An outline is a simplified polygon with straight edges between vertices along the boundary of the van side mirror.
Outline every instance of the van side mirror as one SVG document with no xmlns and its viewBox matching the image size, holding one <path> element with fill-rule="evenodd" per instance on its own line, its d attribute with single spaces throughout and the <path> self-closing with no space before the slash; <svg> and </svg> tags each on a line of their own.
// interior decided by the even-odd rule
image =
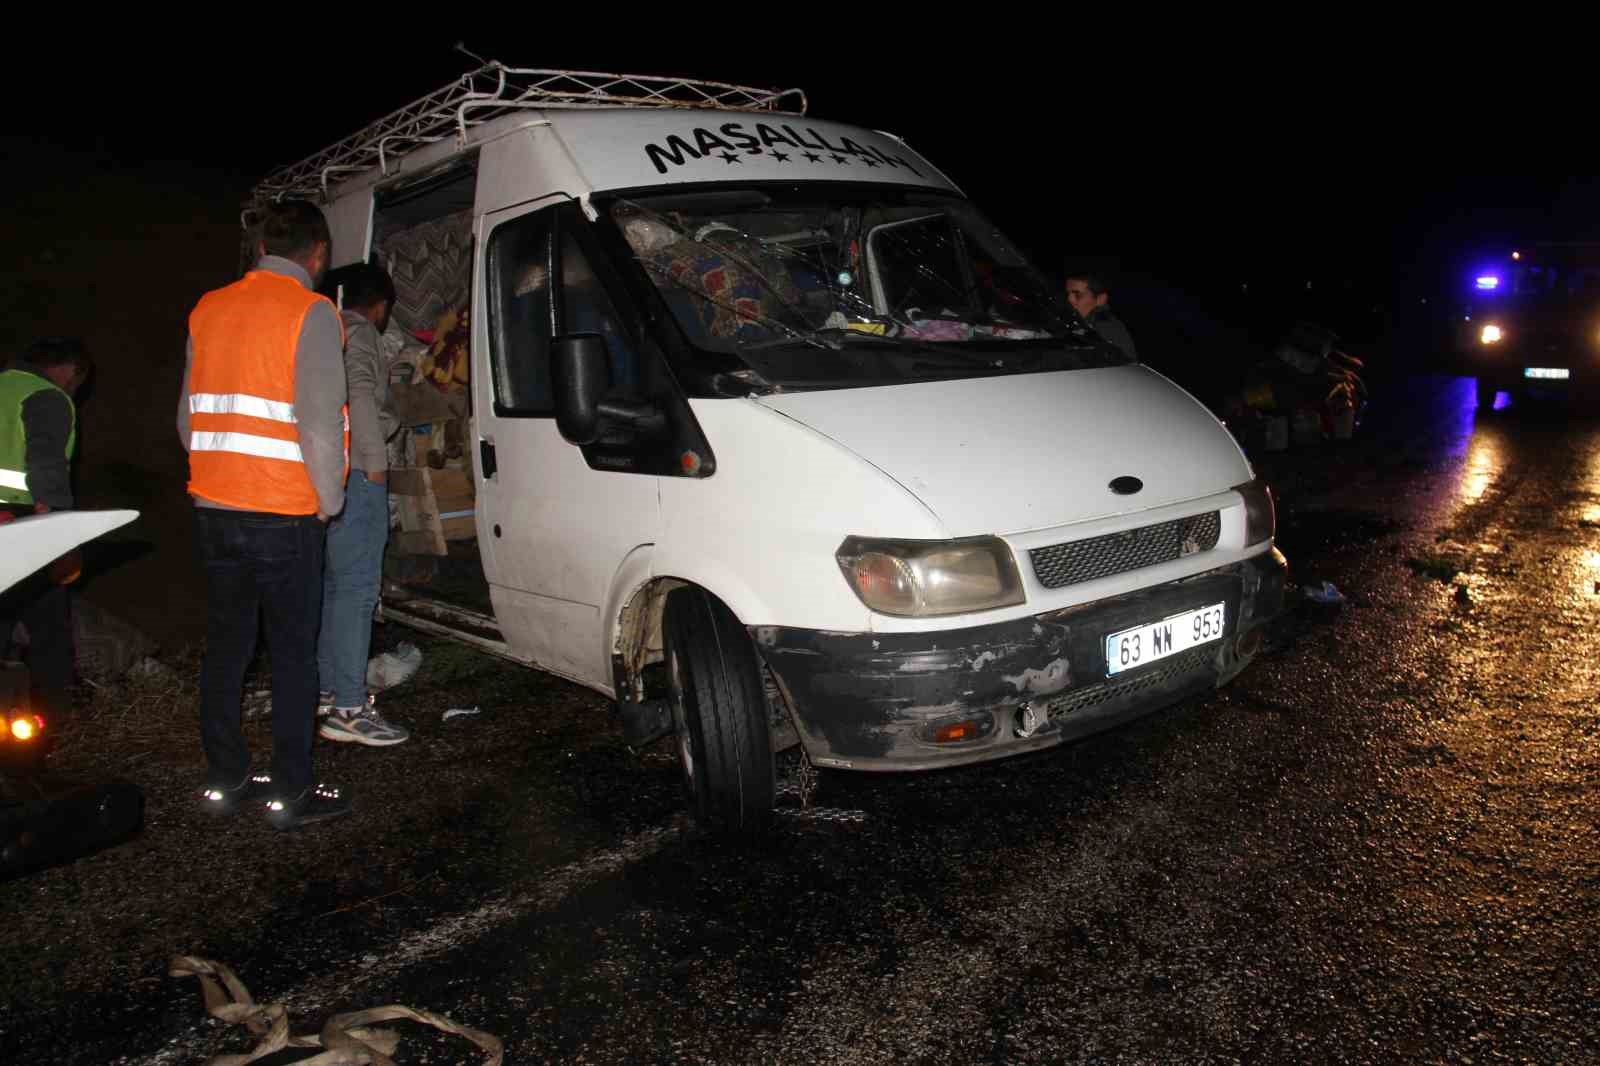
<svg viewBox="0 0 1600 1066">
<path fill-rule="evenodd" d="M 647 436 L 661 435 L 666 429 L 665 414 L 653 404 L 629 404 L 603 401 L 603 397 L 610 388 L 610 357 L 605 337 L 596 333 L 575 333 L 554 338 L 551 345 L 552 381 L 558 428 L 564 438 L 574 445 L 586 446 L 597 442 L 607 426 L 624 426 Z"/>
<path fill-rule="evenodd" d="M 554 338 L 551 344 L 552 381 L 558 429 L 566 440 L 580 446 L 591 444 L 600 436 L 600 400 L 609 387 L 609 357 L 604 337 L 596 333 L 577 333 Z"/>
</svg>

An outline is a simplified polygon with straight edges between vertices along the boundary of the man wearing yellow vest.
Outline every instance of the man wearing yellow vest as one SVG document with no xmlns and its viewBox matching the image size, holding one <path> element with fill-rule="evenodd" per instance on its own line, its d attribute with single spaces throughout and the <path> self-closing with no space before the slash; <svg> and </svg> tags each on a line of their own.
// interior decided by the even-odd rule
<svg viewBox="0 0 1600 1066">
<path fill-rule="evenodd" d="M 75 393 L 88 377 L 92 364 L 83 346 L 75 340 L 58 338 L 39 341 L 11 368 L 0 374 L 0 507 L 19 517 L 74 507 L 69 468 L 76 441 Z M 4 650 L 19 619 L 27 629 L 29 641 L 28 660 L 30 678 L 44 715 L 58 719 L 71 713 L 68 690 L 72 680 L 74 655 L 70 600 L 66 585 L 76 573 L 77 555 L 75 551 L 0 595 L 0 653 Z"/>
<path fill-rule="evenodd" d="M 231 814 L 246 800 L 266 799 L 269 822 L 286 830 L 350 813 L 351 800 L 334 786 L 313 781 L 311 749 L 318 695 L 316 658 L 326 521 L 343 509 L 347 454 L 342 326 L 335 305 L 313 291 L 327 268 L 332 240 L 321 210 L 304 201 L 275 204 L 261 224 L 258 263 L 241 280 L 205 295 L 190 315 L 188 363 L 178 410 L 178 430 L 190 456 L 189 492 L 194 497 L 198 548 L 208 583 L 208 632 L 201 679 L 201 734 L 209 769 L 201 806 L 216 814 Z M 243 676 L 255 650 L 259 620 L 263 622 L 271 663 L 273 754 L 270 773 L 253 772 L 240 720 Z"/>
</svg>

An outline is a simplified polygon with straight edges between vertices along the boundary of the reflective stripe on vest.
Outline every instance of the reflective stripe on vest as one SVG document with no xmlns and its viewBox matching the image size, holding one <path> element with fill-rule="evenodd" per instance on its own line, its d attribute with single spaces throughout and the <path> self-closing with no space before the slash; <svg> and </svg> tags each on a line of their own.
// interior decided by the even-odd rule
<svg viewBox="0 0 1600 1066">
<path fill-rule="evenodd" d="M 60 389 L 49 379 L 33 369 L 16 368 L 0 372 L 0 504 L 28 506 L 35 502 L 27 483 L 27 458 L 28 444 L 23 414 L 24 406 L 39 393 L 55 391 L 67 401 L 70 420 L 65 455 L 69 460 L 74 453 L 76 440 L 76 409 L 71 396 Z"/>
<path fill-rule="evenodd" d="M 189 404 L 191 413 L 227 414 L 237 414 L 289 423 L 297 422 L 292 404 L 243 393 L 195 393 L 190 395 Z"/>
<path fill-rule="evenodd" d="M 190 452 L 227 452 L 273 459 L 303 462 L 303 453 L 298 443 L 270 437 L 231 431 L 192 431 L 190 445 Z"/>
</svg>

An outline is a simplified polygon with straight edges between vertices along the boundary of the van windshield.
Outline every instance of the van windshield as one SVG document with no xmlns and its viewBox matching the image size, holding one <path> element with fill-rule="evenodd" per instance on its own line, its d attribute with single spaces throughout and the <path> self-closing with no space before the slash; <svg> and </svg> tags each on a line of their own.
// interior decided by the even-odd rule
<svg viewBox="0 0 1600 1066">
<path fill-rule="evenodd" d="M 607 210 L 639 263 L 652 279 L 690 343 L 701 349 L 738 356 L 771 381 L 798 381 L 839 374 L 840 360 L 822 352 L 874 352 L 895 364 L 891 377 L 1105 366 L 1129 361 L 1097 338 L 1001 233 L 961 197 L 879 187 L 808 186 L 681 192 L 612 201 Z M 868 356 L 854 360 L 868 377 L 882 376 L 881 361 Z"/>
</svg>

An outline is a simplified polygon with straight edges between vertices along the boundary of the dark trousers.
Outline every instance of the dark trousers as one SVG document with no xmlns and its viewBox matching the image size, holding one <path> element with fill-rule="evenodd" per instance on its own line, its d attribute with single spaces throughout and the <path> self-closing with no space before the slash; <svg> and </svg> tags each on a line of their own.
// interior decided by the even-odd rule
<svg viewBox="0 0 1600 1066">
<path fill-rule="evenodd" d="M 29 639 L 27 663 L 38 711 L 47 719 L 59 720 L 72 712 L 69 689 L 73 679 L 75 655 L 70 593 L 68 587 L 56 584 L 45 571 L 39 571 L 0 595 L 0 655 L 4 655 L 16 622 L 21 621 L 27 630 Z"/>
<path fill-rule="evenodd" d="M 250 754 L 240 725 L 243 677 L 254 652 L 262 620 L 271 664 L 273 755 L 271 767 L 275 789 L 285 795 L 296 795 L 311 784 L 311 750 L 318 693 L 316 650 L 321 608 L 324 525 L 313 516 L 291 516 L 196 507 L 197 542 L 208 585 L 208 629 L 201 678 L 201 731 L 210 785 L 231 788 L 243 781 L 250 771 Z"/>
</svg>

